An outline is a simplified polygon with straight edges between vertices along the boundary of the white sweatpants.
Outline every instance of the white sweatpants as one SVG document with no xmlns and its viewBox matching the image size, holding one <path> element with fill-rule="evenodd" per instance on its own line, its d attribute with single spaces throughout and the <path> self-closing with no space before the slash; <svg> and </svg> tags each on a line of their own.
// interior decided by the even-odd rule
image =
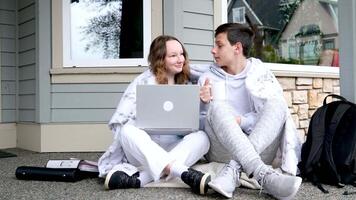
<svg viewBox="0 0 356 200">
<path fill-rule="evenodd" d="M 258 122 L 249 136 L 244 133 L 236 122 L 235 116 L 233 114 L 233 108 L 228 104 L 224 102 L 212 102 L 209 108 L 205 126 L 205 130 L 210 139 L 211 147 L 207 155 L 208 161 L 229 162 L 230 159 L 233 159 L 241 164 L 247 174 L 252 174 L 260 165 L 271 164 L 275 156 L 280 142 L 281 130 L 285 122 L 286 115 L 284 105 L 283 103 L 273 99 L 266 102 Z"/>
<path fill-rule="evenodd" d="M 121 130 L 120 136 L 120 140 L 127 159 L 129 163 L 137 167 L 142 167 L 149 172 L 155 181 L 159 180 L 162 174 L 163 169 L 170 163 L 174 161 L 183 165 L 190 167 L 205 155 L 209 151 L 210 144 L 208 136 L 202 131 L 193 132 L 183 137 L 168 135 L 156 135 L 150 136 L 147 132 L 132 125 L 124 125 Z"/>
</svg>

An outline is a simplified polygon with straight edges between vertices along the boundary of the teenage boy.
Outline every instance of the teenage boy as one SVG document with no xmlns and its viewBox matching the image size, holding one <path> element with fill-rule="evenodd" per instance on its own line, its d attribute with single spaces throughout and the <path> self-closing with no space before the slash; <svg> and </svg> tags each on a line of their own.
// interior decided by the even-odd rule
<svg viewBox="0 0 356 200">
<path fill-rule="evenodd" d="M 264 65 L 260 60 L 253 58 L 247 58 L 249 52 L 252 45 L 253 33 L 249 27 L 241 24 L 233 23 L 227 23 L 219 26 L 215 32 L 215 44 L 211 52 L 215 60 L 215 64 L 211 66 L 208 71 L 201 75 L 198 82 L 201 86 L 201 119 L 202 125 L 209 137 L 211 146 L 207 156 L 208 160 L 228 163 L 213 181 L 208 184 L 211 188 L 225 196 L 231 198 L 234 190 L 239 184 L 239 178 L 241 170 L 258 181 L 262 188 L 269 194 L 278 199 L 292 199 L 296 194 L 302 181 L 301 177 L 296 177 L 298 160 L 300 156 L 301 143 L 283 95 L 283 91 L 276 78 Z M 219 82 L 224 82 L 225 97 L 214 98 L 210 88 Z M 273 164 L 275 169 L 269 166 Z"/>
</svg>

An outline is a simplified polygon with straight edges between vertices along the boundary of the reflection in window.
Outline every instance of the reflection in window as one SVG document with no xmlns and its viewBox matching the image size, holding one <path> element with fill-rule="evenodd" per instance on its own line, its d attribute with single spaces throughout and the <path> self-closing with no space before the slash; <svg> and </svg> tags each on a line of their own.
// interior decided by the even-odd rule
<svg viewBox="0 0 356 200">
<path fill-rule="evenodd" d="M 106 66 L 132 66 L 147 65 L 146 59 L 147 49 L 150 42 L 150 0 L 64 0 L 63 5 L 63 50 L 64 66 L 68 67 L 77 66 L 89 67 Z"/>
<path fill-rule="evenodd" d="M 333 60 L 335 56 L 338 56 L 338 20 L 337 15 L 338 11 L 337 4 L 338 0 L 270 0 L 266 1 L 260 0 L 230 0 L 228 6 L 228 21 L 234 22 L 235 18 L 235 9 L 245 7 L 245 21 L 255 32 L 255 43 L 251 55 L 259 58 L 266 62 L 315 65 L 329 63 L 321 61 L 322 57 L 333 56 L 328 60 Z M 333 51 L 336 53 L 324 53 L 325 50 Z M 329 66 L 334 65 L 330 63 Z"/>
<path fill-rule="evenodd" d="M 329 40 L 324 40 L 323 43 L 324 50 L 329 49 L 335 49 L 335 40 L 333 39 Z"/>
<path fill-rule="evenodd" d="M 295 44 L 289 44 L 288 47 L 289 49 L 288 53 L 289 51 L 289 57 L 287 58 L 298 59 L 298 52 L 296 47 Z"/>
<path fill-rule="evenodd" d="M 239 8 L 234 8 L 232 9 L 233 15 L 233 21 L 237 23 L 245 23 L 245 7 L 237 7 Z"/>
<path fill-rule="evenodd" d="M 142 57 L 143 51 L 143 43 L 142 15 L 136 15 L 132 10 L 134 9 L 137 11 L 142 13 L 142 1 L 136 1 L 135 8 L 133 7 L 132 0 L 72 0 L 70 10 L 71 8 L 71 49 L 73 58 L 102 58 L 106 59 L 129 58 L 138 58 Z M 123 45 L 127 44 L 127 39 L 132 39 L 129 35 L 136 35 L 135 40 L 131 44 L 132 46 L 136 46 L 136 49 L 130 48 L 119 48 Z M 139 26 L 133 27 L 129 24 L 134 24 Z M 135 14 L 130 14 L 130 11 Z"/>
<path fill-rule="evenodd" d="M 121 22 L 122 2 L 118 0 L 114 1 L 108 1 L 78 0 L 74 1 L 72 0 L 70 8 L 71 12 L 71 51 L 73 59 L 78 59 L 93 58 L 97 59 L 106 58 L 104 59 L 110 58 L 114 59 L 119 58 L 120 53 L 119 49 L 120 45 Z"/>
</svg>

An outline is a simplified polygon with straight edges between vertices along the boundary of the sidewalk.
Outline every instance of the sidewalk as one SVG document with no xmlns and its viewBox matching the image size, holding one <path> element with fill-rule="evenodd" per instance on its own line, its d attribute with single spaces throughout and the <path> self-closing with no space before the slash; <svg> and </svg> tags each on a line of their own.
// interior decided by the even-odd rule
<svg viewBox="0 0 356 200">
<path fill-rule="evenodd" d="M 91 179 L 87 179 L 73 183 L 57 182 L 29 181 L 17 180 L 14 174 L 17 167 L 22 165 L 31 166 L 44 166 L 49 159 L 62 159 L 77 158 L 95 161 L 101 156 L 102 152 L 98 153 L 39 153 L 17 149 L 6 149 L 5 152 L 14 153 L 18 157 L 0 158 L 0 198 L 5 200 L 20 199 L 48 200 L 53 199 L 81 199 L 85 200 L 94 199 L 103 199 L 107 200 L 112 199 L 123 199 L 127 200 L 140 199 L 150 200 L 157 199 L 225 199 L 211 190 L 207 196 L 200 196 L 193 193 L 188 188 L 153 188 L 127 189 L 106 191 L 103 187 L 103 179 L 95 178 Z M 346 196 L 341 194 L 346 190 L 356 191 L 356 187 L 349 186 L 339 189 L 329 186 L 324 186 L 331 192 L 328 194 L 323 194 L 320 190 L 308 183 L 303 183 L 295 199 L 318 199 L 323 200 L 350 199 L 356 199 L 356 194 Z M 274 199 L 265 194 L 259 194 L 259 190 L 254 190 L 239 188 L 235 191 L 233 199 Z"/>
</svg>

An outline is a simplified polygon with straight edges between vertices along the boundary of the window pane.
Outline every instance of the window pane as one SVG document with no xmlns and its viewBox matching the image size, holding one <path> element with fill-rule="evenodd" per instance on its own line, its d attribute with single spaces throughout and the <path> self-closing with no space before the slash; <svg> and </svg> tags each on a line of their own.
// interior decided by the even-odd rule
<svg viewBox="0 0 356 200">
<path fill-rule="evenodd" d="M 228 21 L 234 22 L 236 8 L 245 7 L 245 21 L 255 32 L 255 36 L 254 47 L 251 52 L 251 56 L 257 57 L 266 62 L 312 65 L 339 66 L 338 59 L 338 20 L 337 16 L 338 10 L 337 4 L 338 0 L 245 0 L 231 0 L 228 12 Z"/>
<path fill-rule="evenodd" d="M 71 0 L 70 9 L 70 54 L 71 60 L 83 60 L 87 59 L 94 60 L 110 59 L 133 58 L 143 58 L 144 51 L 143 48 L 144 44 L 143 27 L 143 0 Z"/>
<path fill-rule="evenodd" d="M 95 59 L 110 58 L 114 59 L 119 57 L 120 36 L 121 8 L 122 6 L 121 1 L 112 1 L 98 0 L 94 1 L 90 0 L 80 0 L 76 1 L 72 1 L 70 9 L 71 9 L 71 51 L 73 59 L 81 59 L 90 58 Z"/>
<path fill-rule="evenodd" d="M 245 23 L 245 7 L 240 7 L 236 8 L 233 8 L 232 13 L 233 11 L 233 21 L 237 23 Z"/>
</svg>

